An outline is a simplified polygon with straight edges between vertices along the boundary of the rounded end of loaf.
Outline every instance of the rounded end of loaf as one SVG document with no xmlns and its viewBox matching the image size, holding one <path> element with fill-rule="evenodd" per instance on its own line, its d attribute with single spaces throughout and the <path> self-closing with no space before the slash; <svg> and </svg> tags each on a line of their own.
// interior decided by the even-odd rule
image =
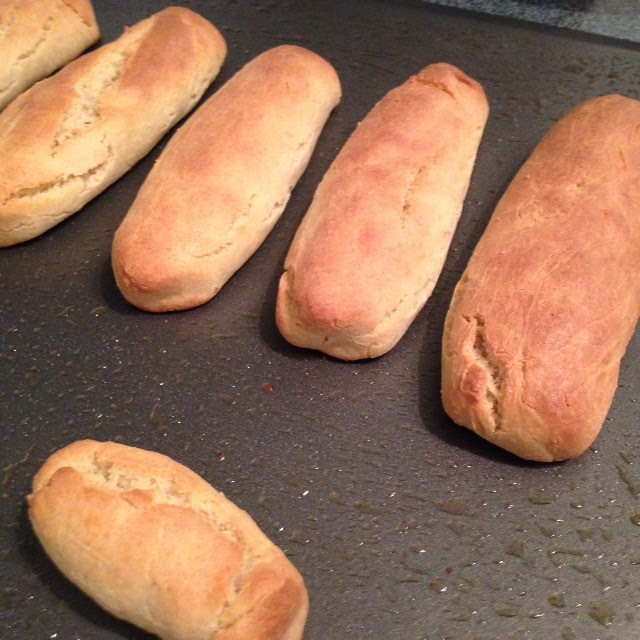
<svg viewBox="0 0 640 640">
<path fill-rule="evenodd" d="M 55 67 L 58 68 L 76 57 L 91 46 L 97 43 L 101 37 L 101 33 L 100 29 L 91 0 L 68 0 L 62 4 L 61 9 L 66 12 L 73 12 L 81 22 L 81 27 L 76 24 L 75 39 L 75 46 L 74 50 L 68 52 L 65 60 L 60 61 Z M 66 45 L 71 47 L 71 42 Z M 51 65 L 56 61 L 51 60 Z"/>
<path fill-rule="evenodd" d="M 150 280 L 143 281 L 139 276 L 134 275 L 125 268 L 120 268 L 114 263 L 113 268 L 115 280 L 119 290 L 127 302 L 141 310 L 152 313 L 165 313 L 183 311 L 197 307 L 209 302 L 216 292 L 197 295 L 192 288 L 185 289 L 182 283 L 177 282 L 172 285 L 165 282 L 159 287 L 155 278 L 152 285 Z"/>
<path fill-rule="evenodd" d="M 144 311 L 155 313 L 181 311 L 197 307 L 210 301 L 217 293 L 221 287 L 212 282 L 208 274 L 199 269 L 188 260 L 181 260 L 180 256 L 168 256 L 157 247 L 148 246 L 148 242 L 127 231 L 126 219 L 115 234 L 112 250 L 112 267 L 116 283 L 124 298 L 131 304 Z"/>
<path fill-rule="evenodd" d="M 466 317 L 450 311 L 445 324 L 442 359 L 442 400 L 445 411 L 454 422 L 471 430 L 488 441 L 525 460 L 541 462 L 559 462 L 580 456 L 593 444 L 602 426 L 605 416 L 593 416 L 585 409 L 587 402 L 572 398 L 553 382 L 536 386 L 528 374 L 526 363 L 505 353 L 495 353 L 481 316 Z"/>
<path fill-rule="evenodd" d="M 163 133 L 191 111 L 218 74 L 226 58 L 227 46 L 225 39 L 214 24 L 197 13 L 185 7 L 172 6 L 164 9 L 143 20 L 124 33 L 119 40 L 106 46 L 113 46 L 126 41 L 134 30 L 144 34 L 141 42 L 130 55 L 123 68 L 123 73 L 118 85 L 119 89 L 118 100 L 109 107 L 131 125 L 135 120 L 126 114 L 129 108 L 137 113 L 135 123 L 139 129 L 150 120 L 155 125 L 155 118 L 160 114 L 168 121 L 161 133 Z M 141 99 L 155 102 L 148 106 L 145 113 L 140 111 Z M 166 77 L 172 77 L 172 85 L 166 87 L 159 80 Z M 171 104 L 171 99 L 178 95 L 180 99 L 177 105 Z M 129 135 L 135 135 L 135 128 L 129 127 Z"/>
<path fill-rule="evenodd" d="M 63 4 L 76 13 L 87 28 L 95 35 L 95 39 L 97 40 L 99 36 L 99 27 L 96 18 L 94 9 L 91 0 L 66 0 Z"/>
<path fill-rule="evenodd" d="M 428 88 L 436 89 L 449 97 L 462 112 L 467 115 L 469 122 L 475 122 L 479 132 L 483 131 L 489 116 L 490 106 L 484 87 L 457 67 L 448 63 L 434 63 L 426 67 L 408 80 L 407 85 L 415 84 L 422 85 Z"/>
<path fill-rule="evenodd" d="M 45 462 L 35 475 L 32 484 L 32 493 L 28 498 L 29 501 L 32 496 L 46 486 L 56 471 L 61 468 L 73 463 L 72 461 L 79 458 L 93 459 L 94 455 L 101 443 L 88 439 L 75 442 L 65 447 L 54 452 Z"/>
<path fill-rule="evenodd" d="M 301 640 L 308 616 L 309 600 L 307 591 L 301 576 L 279 549 L 273 556 L 262 561 L 254 568 L 237 598 L 226 612 L 221 622 L 222 630 L 215 636 L 216 640 L 244 640 L 248 638 L 255 640 Z"/>
<path fill-rule="evenodd" d="M 341 83 L 337 72 L 333 65 L 321 56 L 310 50 L 296 45 L 285 44 L 270 49 L 257 57 L 268 56 L 271 65 L 276 67 L 280 64 L 279 59 L 286 61 L 286 66 L 291 67 L 297 60 L 301 68 L 305 69 L 305 74 L 324 87 L 323 91 L 326 95 L 330 106 L 330 110 L 337 106 L 341 99 L 342 95 Z"/>
<path fill-rule="evenodd" d="M 405 331 L 390 327 L 391 331 L 385 331 L 384 323 L 371 316 L 370 310 L 359 305 L 352 300 L 334 299 L 327 295 L 326 287 L 322 295 L 315 295 L 317 291 L 314 286 L 296 287 L 293 269 L 287 269 L 280 280 L 276 304 L 276 323 L 283 337 L 291 344 L 298 347 L 316 350 L 341 360 L 352 361 L 380 357 L 392 349 Z"/>
<path fill-rule="evenodd" d="M 81 51 L 94 44 L 99 40 L 101 35 L 100 28 L 95 15 L 95 11 L 93 6 L 91 0 L 67 0 L 64 4 L 77 14 L 84 26 L 85 38 L 83 49 Z"/>
<path fill-rule="evenodd" d="M 228 49 L 226 41 L 221 33 L 214 24 L 196 12 L 185 7 L 170 6 L 157 13 L 155 16 L 157 23 L 161 24 L 165 21 L 168 29 L 175 28 L 175 21 L 178 20 L 193 30 L 194 37 L 198 38 L 203 51 L 208 50 L 210 56 L 216 67 L 215 74 L 217 74 L 227 54 Z"/>
</svg>

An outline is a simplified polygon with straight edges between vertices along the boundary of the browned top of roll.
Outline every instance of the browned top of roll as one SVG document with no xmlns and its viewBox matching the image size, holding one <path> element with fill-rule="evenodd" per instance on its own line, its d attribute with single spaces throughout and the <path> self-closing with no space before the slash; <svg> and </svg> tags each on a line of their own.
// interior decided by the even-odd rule
<svg viewBox="0 0 640 640">
<path fill-rule="evenodd" d="M 0 247 L 35 236 L 74 212 L 126 171 L 155 145 L 161 135 L 192 107 L 218 72 L 226 53 L 226 43 L 217 29 L 203 17 L 186 8 L 170 7 L 128 28 L 120 38 L 70 63 L 55 75 L 42 81 L 14 100 L 0 116 Z"/>
<path fill-rule="evenodd" d="M 611 404 L 618 378 L 620 362 L 640 313 L 640 214 L 640 102 L 614 94 L 589 101 L 571 111 L 547 134 L 504 194 L 455 292 L 446 323 L 443 350 L 443 398 L 446 409 L 455 421 L 472 428 L 488 439 L 526 459 L 560 460 L 584 453 L 597 436 Z"/>
<path fill-rule="evenodd" d="M 53 454 L 34 478 L 33 492 L 29 499 L 29 516 L 40 541 L 52 560 L 68 577 L 109 612 L 168 640 L 301 640 L 308 607 L 307 595 L 301 576 L 277 547 L 270 542 L 250 517 L 191 470 L 161 454 L 119 444 L 86 440 L 74 443 Z"/>
<path fill-rule="evenodd" d="M 113 266 L 119 288 L 130 302 L 150 311 L 164 311 L 188 308 L 208 301 L 259 246 L 282 212 L 298 179 L 305 168 L 327 117 L 341 97 L 340 81 L 331 64 L 310 50 L 292 45 L 282 45 L 266 51 L 252 60 L 201 106 L 171 140 L 146 180 L 115 236 L 113 248 Z"/>
<path fill-rule="evenodd" d="M 441 63 L 430 65 L 385 96 L 362 121 L 341 150 L 322 181 L 289 251 L 279 289 L 277 319 L 282 334 L 293 344 L 319 349 L 344 360 L 379 356 L 395 345 L 428 297 L 439 274 L 461 210 L 482 132 L 488 115 L 488 103 L 481 85 L 452 65 Z"/>
</svg>

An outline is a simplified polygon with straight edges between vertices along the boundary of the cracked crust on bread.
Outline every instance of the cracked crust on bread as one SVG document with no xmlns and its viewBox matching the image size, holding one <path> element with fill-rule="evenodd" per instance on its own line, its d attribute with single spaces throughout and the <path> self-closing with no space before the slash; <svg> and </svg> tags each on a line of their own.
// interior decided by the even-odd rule
<svg viewBox="0 0 640 640">
<path fill-rule="evenodd" d="M 488 115 L 488 104 L 482 87 L 452 65 L 434 63 L 385 96 L 363 120 L 341 150 L 319 186 L 288 253 L 279 286 L 276 314 L 278 326 L 285 339 L 297 346 L 316 349 L 343 360 L 353 360 L 380 356 L 395 346 L 430 296 L 442 269 L 462 208 L 479 144 Z"/>
<path fill-rule="evenodd" d="M 46 552 L 67 577 L 113 615 L 168 640 L 299 640 L 302 636 L 309 604 L 302 578 L 283 553 L 268 540 L 248 514 L 238 508 L 195 473 L 164 455 L 114 443 L 101 443 L 87 440 L 75 443 L 53 454 L 34 478 L 33 491 L 29 498 L 29 515 L 35 531 Z"/>
<path fill-rule="evenodd" d="M 595 440 L 609 411 L 618 381 L 620 363 L 640 314 L 640 286 L 636 267 L 640 264 L 640 101 L 613 95 L 591 100 L 572 110 L 551 129 L 518 173 L 500 201 L 454 293 L 445 325 L 442 358 L 442 394 L 444 406 L 451 419 L 522 458 L 540 461 L 563 460 L 581 455 Z"/>
<path fill-rule="evenodd" d="M 131 303 L 147 311 L 160 312 L 187 309 L 208 302 L 257 249 L 277 222 L 287 203 L 291 192 L 306 167 L 327 118 L 342 96 L 340 83 L 334 68 L 318 55 L 301 47 L 284 45 L 263 53 L 250 62 L 194 113 L 168 144 L 144 184 L 114 238 L 112 260 L 116 281 L 124 297 Z"/>
<path fill-rule="evenodd" d="M 219 71 L 226 54 L 226 43 L 213 25 L 192 11 L 181 8 L 168 8 L 128 29 L 119 39 L 76 60 L 50 78 L 39 83 L 13 101 L 0 117 L 0 246 L 7 246 L 31 239 L 49 229 L 78 210 L 121 176 L 150 151 L 167 130 L 193 108 Z"/>
<path fill-rule="evenodd" d="M 6 107 L 15 97 L 77 56 L 98 40 L 100 34 L 91 2 L 87 0 L 0 0 L 0 105 L 0 110 Z"/>
</svg>

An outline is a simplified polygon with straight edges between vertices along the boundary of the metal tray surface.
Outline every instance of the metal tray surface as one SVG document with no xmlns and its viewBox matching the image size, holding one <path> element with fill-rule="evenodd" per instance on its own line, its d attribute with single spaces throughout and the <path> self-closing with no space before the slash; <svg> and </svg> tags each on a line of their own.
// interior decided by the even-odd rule
<svg viewBox="0 0 640 640">
<path fill-rule="evenodd" d="M 107 615 L 61 576 L 39 547 L 26 517 L 25 498 L 38 465 L 53 451 L 77 439 L 115 440 L 165 453 L 195 470 L 249 513 L 303 573 L 312 600 L 306 640 L 574 639 L 640 639 L 640 490 L 639 377 L 640 341 L 636 335 L 621 366 L 620 386 L 603 431 L 592 450 L 573 462 L 545 465 L 522 462 L 456 426 L 444 414 L 440 400 L 440 346 L 444 318 L 455 285 L 503 190 L 544 133 L 569 108 L 588 98 L 616 91 L 639 98 L 640 48 L 636 45 L 415 2 L 329 0 L 325 2 L 192 1 L 184 4 L 213 20 L 227 37 L 230 55 L 210 94 L 257 53 L 286 42 L 309 47 L 335 64 L 343 83 L 344 99 L 328 122 L 310 164 L 277 227 L 253 257 L 209 304 L 185 313 L 149 315 L 126 304 L 116 288 L 109 263 L 112 236 L 168 137 L 142 162 L 78 214 L 36 240 L 0 252 L 0 636 L 5 640 L 139 640 L 150 636 Z M 430 62 L 453 62 L 486 86 L 492 110 L 457 233 L 435 293 L 399 345 L 390 354 L 372 361 L 348 364 L 286 344 L 274 322 L 275 293 L 286 251 L 318 183 L 348 135 L 379 98 Z M 162 1 L 93 0 L 106 43 L 119 35 L 123 28 L 168 5 Z"/>
</svg>

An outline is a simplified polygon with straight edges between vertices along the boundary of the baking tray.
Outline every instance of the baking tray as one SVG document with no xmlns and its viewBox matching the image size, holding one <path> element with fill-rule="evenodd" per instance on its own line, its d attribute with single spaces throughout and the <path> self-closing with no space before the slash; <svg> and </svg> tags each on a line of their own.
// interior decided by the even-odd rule
<svg viewBox="0 0 640 640">
<path fill-rule="evenodd" d="M 450 422 L 440 404 L 440 340 L 451 293 L 503 190 L 543 134 L 570 107 L 590 97 L 616 91 L 638 98 L 640 48 L 629 43 L 411 2 L 237 2 L 186 2 L 218 25 L 229 42 L 229 57 L 210 94 L 252 57 L 273 46 L 289 42 L 310 47 L 337 66 L 345 97 L 329 120 L 314 155 L 280 222 L 261 248 L 208 305 L 184 313 L 148 315 L 126 304 L 116 288 L 109 263 L 111 238 L 164 143 L 80 213 L 34 241 L 0 252 L 0 389 L 1 393 L 0 636 L 5 640 L 147 639 L 147 635 L 107 615 L 60 576 L 41 550 L 28 523 L 24 500 L 38 465 L 54 450 L 80 438 L 112 439 L 165 453 L 190 466 L 250 514 L 303 573 L 312 599 L 306 640 L 361 639 L 640 639 L 640 503 L 638 368 L 640 341 L 636 335 L 623 362 L 617 395 L 597 444 L 577 461 L 545 465 L 521 462 Z M 387 91 L 430 62 L 451 61 L 485 85 L 492 109 L 463 214 L 442 276 L 429 303 L 392 353 L 373 361 L 348 364 L 290 346 L 279 336 L 274 320 L 275 294 L 284 256 L 318 182 L 355 125 Z M 104 42 L 117 38 L 125 24 L 132 24 L 167 5 L 163 1 L 94 0 Z"/>
</svg>

